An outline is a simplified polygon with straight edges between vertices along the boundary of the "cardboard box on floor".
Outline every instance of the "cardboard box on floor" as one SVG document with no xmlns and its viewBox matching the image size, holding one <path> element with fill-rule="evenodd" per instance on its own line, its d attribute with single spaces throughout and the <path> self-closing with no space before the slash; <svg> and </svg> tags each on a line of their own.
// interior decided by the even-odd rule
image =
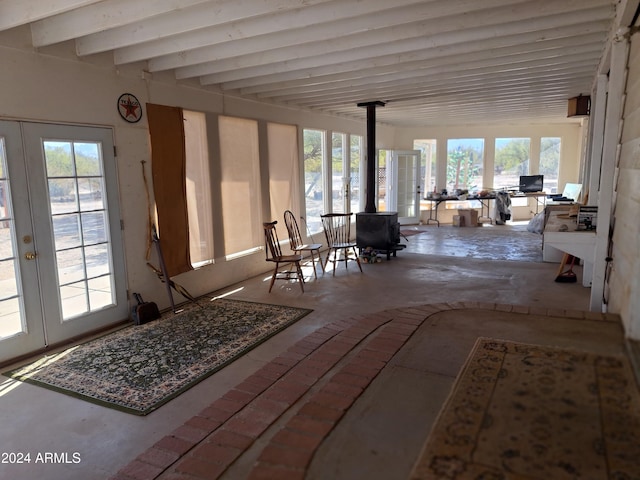
<svg viewBox="0 0 640 480">
<path fill-rule="evenodd" d="M 453 226 L 456 227 L 464 227 L 464 217 L 463 217 L 459 215 L 454 215 L 453 218 Z"/>
<path fill-rule="evenodd" d="M 470 227 L 475 227 L 479 226 L 478 217 L 478 211 L 474 209 L 459 209 L 458 214 L 461 218 L 461 226 Z"/>
</svg>

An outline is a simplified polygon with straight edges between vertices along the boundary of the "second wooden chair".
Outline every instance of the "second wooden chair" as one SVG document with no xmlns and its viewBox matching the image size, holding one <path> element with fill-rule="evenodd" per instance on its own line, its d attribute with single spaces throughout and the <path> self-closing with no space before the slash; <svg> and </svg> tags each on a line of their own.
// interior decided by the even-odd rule
<svg viewBox="0 0 640 480">
<path fill-rule="evenodd" d="M 296 253 L 309 252 L 313 267 L 315 279 L 317 277 L 315 261 L 315 255 L 317 253 L 318 261 L 324 273 L 325 269 L 320 253 L 320 249 L 324 246 L 320 243 L 305 243 L 300 232 L 297 221 L 294 214 L 290 210 L 286 210 L 284 214 L 284 220 L 288 232 L 291 250 Z"/>
<path fill-rule="evenodd" d="M 362 269 L 356 249 L 356 243 L 350 237 L 350 230 L 352 213 L 344 214 L 338 213 L 320 215 L 329 249 L 325 263 L 325 268 L 329 261 L 334 264 L 333 275 L 335 275 L 336 263 L 341 260 L 339 253 L 342 252 L 346 268 L 348 268 L 348 260 L 355 260 L 362 273 Z"/>
</svg>

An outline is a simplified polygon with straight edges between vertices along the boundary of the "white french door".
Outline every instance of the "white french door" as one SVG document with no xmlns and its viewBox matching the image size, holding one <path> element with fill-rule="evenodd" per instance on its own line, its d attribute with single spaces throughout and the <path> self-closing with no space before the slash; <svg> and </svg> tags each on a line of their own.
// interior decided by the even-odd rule
<svg viewBox="0 0 640 480">
<path fill-rule="evenodd" d="M 331 198 L 331 212 L 336 213 L 353 213 L 359 211 L 360 201 L 360 171 L 362 144 L 362 137 L 336 132 L 332 133 L 330 172 L 332 193 Z"/>
<path fill-rule="evenodd" d="M 387 187 L 387 191 L 386 195 L 387 199 L 388 211 L 396 211 L 398 214 L 398 221 L 402 224 L 414 224 L 419 222 L 420 216 L 420 164 L 421 156 L 419 150 L 412 150 L 408 151 L 392 151 L 386 167 L 387 171 L 386 177 Z"/>
<path fill-rule="evenodd" d="M 128 314 L 116 171 L 111 130 L 107 128 L 69 126 L 23 122 L 0 121 L 0 361 L 4 361 L 109 325 L 126 318 Z"/>
</svg>

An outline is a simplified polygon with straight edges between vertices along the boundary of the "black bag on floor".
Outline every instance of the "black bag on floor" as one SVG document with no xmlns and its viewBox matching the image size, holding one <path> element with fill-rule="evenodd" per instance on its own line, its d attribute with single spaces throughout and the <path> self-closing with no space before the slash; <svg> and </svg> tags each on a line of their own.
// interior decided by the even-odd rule
<svg viewBox="0 0 640 480">
<path fill-rule="evenodd" d="M 131 315 L 135 325 L 141 325 L 161 317 L 157 304 L 154 302 L 145 302 L 139 293 L 133 293 L 134 298 L 137 300 L 138 304 L 132 308 Z"/>
</svg>

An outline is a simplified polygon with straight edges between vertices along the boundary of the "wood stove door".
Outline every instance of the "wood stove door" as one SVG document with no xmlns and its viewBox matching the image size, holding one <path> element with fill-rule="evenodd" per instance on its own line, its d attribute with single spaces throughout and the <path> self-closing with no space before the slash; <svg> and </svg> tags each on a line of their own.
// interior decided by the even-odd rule
<svg viewBox="0 0 640 480">
<path fill-rule="evenodd" d="M 398 221 L 402 224 L 415 224 L 419 223 L 420 217 L 420 162 L 421 156 L 419 150 L 412 150 L 408 151 L 393 151 L 390 160 L 387 164 L 387 181 L 388 211 L 394 211 L 398 213 Z"/>
</svg>

